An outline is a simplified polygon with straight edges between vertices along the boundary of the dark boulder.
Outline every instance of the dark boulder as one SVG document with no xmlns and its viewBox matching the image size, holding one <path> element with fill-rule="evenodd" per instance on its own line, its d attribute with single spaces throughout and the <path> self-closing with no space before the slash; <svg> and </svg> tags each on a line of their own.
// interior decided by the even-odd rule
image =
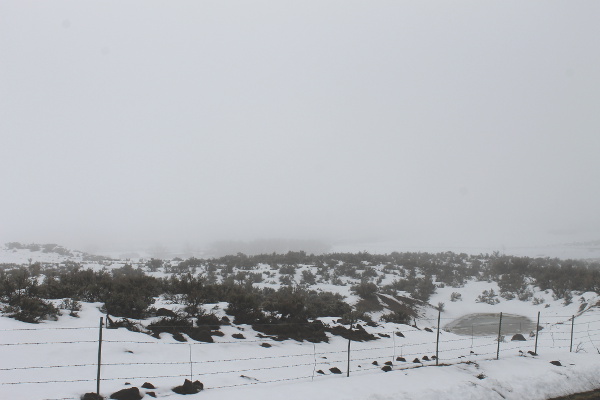
<svg viewBox="0 0 600 400">
<path fill-rule="evenodd" d="M 340 369 L 336 367 L 332 367 L 331 369 L 330 367 L 330 372 L 334 374 L 340 374 L 342 373 Z"/>
<path fill-rule="evenodd" d="M 426 361 L 430 361 L 429 357 L 428 356 L 424 356 L 423 355 L 422 360 Z"/>
<path fill-rule="evenodd" d="M 321 370 L 317 370 L 316 373 L 320 374 L 324 374 L 325 373 Z"/>
<path fill-rule="evenodd" d="M 265 348 L 269 348 L 273 346 L 272 345 L 268 343 L 262 343 L 261 346 Z"/>
<path fill-rule="evenodd" d="M 245 339 L 245 336 L 241 333 L 234 333 L 236 334 L 232 334 L 232 337 L 236 339 Z"/>
<path fill-rule="evenodd" d="M 177 315 L 174 311 L 164 308 L 159 308 L 156 312 L 156 316 L 159 317 L 176 317 Z"/>
<path fill-rule="evenodd" d="M 392 367 L 388 365 L 386 365 L 382 367 L 381 370 L 385 372 L 389 372 L 392 371 Z"/>
<path fill-rule="evenodd" d="M 146 392 L 147 395 L 151 397 L 156 398 L 157 396 L 155 392 L 151 391 L 150 392 Z"/>
<path fill-rule="evenodd" d="M 138 400 L 142 399 L 142 395 L 140 393 L 138 388 L 136 387 L 130 387 L 132 388 L 123 389 L 112 394 L 111 393 L 110 399 L 119 400 Z"/>
<path fill-rule="evenodd" d="M 511 341 L 526 341 L 525 337 L 521 334 L 515 334 L 514 336 L 513 334 Z"/>
<path fill-rule="evenodd" d="M 398 357 L 397 356 L 396 361 L 402 362 L 406 362 L 406 359 L 403 357 Z"/>
<path fill-rule="evenodd" d="M 428 329 L 427 327 L 423 329 L 428 332 L 433 332 L 433 330 L 429 328 Z"/>
<path fill-rule="evenodd" d="M 413 361 L 413 363 L 420 363 L 422 362 L 418 359 L 420 358 L 415 358 Z"/>
<path fill-rule="evenodd" d="M 200 392 L 204 388 L 203 384 L 199 381 L 197 380 L 193 382 L 187 379 L 186 378 L 183 385 L 173 388 L 172 391 L 178 394 L 186 395 L 189 394 L 194 394 Z"/>
<path fill-rule="evenodd" d="M 148 382 L 146 382 L 140 387 L 147 389 L 155 389 L 156 387 L 152 384 Z"/>
<path fill-rule="evenodd" d="M 396 331 L 398 332 L 395 332 L 395 335 L 399 337 L 405 337 L 400 331 Z"/>
<path fill-rule="evenodd" d="M 85 394 L 81 397 L 81 400 L 101 400 L 105 399 L 103 397 L 98 395 L 95 393 L 90 392 Z"/>
<path fill-rule="evenodd" d="M 562 364 L 558 361 L 551 361 L 550 363 L 556 366 L 562 366 Z"/>
<path fill-rule="evenodd" d="M 379 366 L 378 361 L 374 361 L 373 360 L 372 365 L 374 365 L 378 366 L 378 364 Z"/>
</svg>

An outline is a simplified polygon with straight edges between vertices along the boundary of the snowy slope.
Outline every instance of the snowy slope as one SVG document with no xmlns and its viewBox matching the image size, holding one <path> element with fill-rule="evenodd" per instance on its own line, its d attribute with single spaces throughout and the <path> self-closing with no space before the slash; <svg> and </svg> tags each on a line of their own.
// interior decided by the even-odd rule
<svg viewBox="0 0 600 400">
<path fill-rule="evenodd" d="M 285 397 L 292 399 L 408 399 L 541 399 L 600 387 L 600 366 L 597 362 L 600 343 L 600 310 L 595 306 L 599 299 L 596 293 L 584 293 L 574 296 L 572 303 L 565 306 L 561 300 L 554 300 L 551 293 L 536 292 L 535 296 L 545 301 L 540 304 L 511 300 L 492 305 L 474 301 L 483 290 L 499 290 L 495 282 L 469 282 L 462 288 L 440 287 L 431 299 L 430 304 L 444 303 L 438 352 L 440 366 L 436 366 L 437 311 L 427 306 L 414 326 L 387 323 L 363 328 L 379 338 L 373 341 L 350 343 L 350 377 L 346 377 L 348 357 L 348 340 L 329 334 L 329 343 L 278 341 L 262 336 L 247 325 L 222 326 L 223 337 L 214 336 L 215 343 L 179 342 L 165 332 L 158 338 L 124 329 L 103 329 L 101 394 L 108 396 L 119 389 L 151 382 L 157 387 L 154 391 L 159 398 L 180 398 L 170 390 L 188 378 L 203 381 L 205 390 L 188 398 L 208 399 L 269 398 Z M 0 399 L 78 399 L 83 393 L 95 391 L 97 367 L 100 303 L 85 303 L 77 318 L 64 314 L 57 320 L 33 325 L 0 316 Z M 497 336 L 461 336 L 444 330 L 445 326 L 460 317 L 476 313 L 496 314 L 501 313 L 527 316 L 533 321 L 541 313 L 537 356 L 527 354 L 535 347 L 535 339 L 524 329 L 525 342 L 511 342 L 512 332 L 504 332 L 497 361 Z M 31 251 L 4 252 L 1 262 L 28 264 Z M 121 267 L 125 260 L 115 260 L 108 263 L 83 262 L 87 268 Z M 67 261 L 70 257 L 37 254 L 39 262 L 58 263 Z M 225 303 L 204 306 L 208 310 L 224 316 Z M 349 295 L 347 286 L 325 285 L 324 290 L 334 289 L 345 295 Z M 462 301 L 450 302 L 450 294 L 457 291 L 461 293 Z M 385 362 L 392 362 L 392 372 L 385 373 L 381 369 Z M 571 315 L 576 315 L 571 353 Z M 276 275 L 272 283 L 264 282 L 263 286 L 277 286 Z M 343 374 L 334 374 L 329 370 L 338 367 Z M 160 299 L 157 306 L 173 306 Z M 335 320 L 329 317 L 324 323 L 335 325 Z M 560 361 L 561 366 L 552 365 L 549 361 Z"/>
</svg>

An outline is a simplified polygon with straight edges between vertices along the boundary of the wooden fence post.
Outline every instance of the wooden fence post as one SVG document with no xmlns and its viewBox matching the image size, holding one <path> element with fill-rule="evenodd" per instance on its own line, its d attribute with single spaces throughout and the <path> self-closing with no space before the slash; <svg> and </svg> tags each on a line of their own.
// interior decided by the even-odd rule
<svg viewBox="0 0 600 400">
<path fill-rule="evenodd" d="M 102 344 L 103 322 L 103 317 L 100 317 L 99 332 L 98 353 L 97 379 L 96 392 L 98 398 L 100 398 L 100 386 L 101 368 L 101 364 Z"/>
<path fill-rule="evenodd" d="M 499 358 L 500 345 L 501 337 L 502 319 L 502 312 L 500 313 L 499 324 L 499 328 L 497 342 L 498 340 L 497 351 L 497 361 Z"/>
</svg>

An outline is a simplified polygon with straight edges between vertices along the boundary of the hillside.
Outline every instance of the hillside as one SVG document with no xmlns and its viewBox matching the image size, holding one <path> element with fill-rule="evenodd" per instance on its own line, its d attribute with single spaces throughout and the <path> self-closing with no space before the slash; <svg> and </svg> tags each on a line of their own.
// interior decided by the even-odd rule
<svg viewBox="0 0 600 400">
<path fill-rule="evenodd" d="M 150 382 L 156 389 L 140 389 L 144 397 L 179 398 L 172 390 L 186 378 L 203 382 L 204 390 L 189 398 L 263 398 L 267 397 L 364 399 L 369 398 L 514 398 L 542 399 L 600 387 L 598 349 L 600 345 L 599 266 L 591 262 L 504 256 L 498 254 L 392 253 L 386 255 L 339 253 L 316 256 L 300 252 L 251 256 L 240 254 L 213 259 L 111 259 L 69 250 L 57 245 L 28 245 L 9 243 L 0 251 L 1 287 L 0 347 L 3 355 L 0 361 L 0 398 L 27 399 L 74 399 L 95 391 L 100 317 L 106 325 L 102 328 L 101 393 L 107 398 L 112 392 Z M 535 322 L 539 312 L 541 328 L 536 339 Z M 523 341 L 512 341 L 514 334 L 522 334 Z"/>
</svg>

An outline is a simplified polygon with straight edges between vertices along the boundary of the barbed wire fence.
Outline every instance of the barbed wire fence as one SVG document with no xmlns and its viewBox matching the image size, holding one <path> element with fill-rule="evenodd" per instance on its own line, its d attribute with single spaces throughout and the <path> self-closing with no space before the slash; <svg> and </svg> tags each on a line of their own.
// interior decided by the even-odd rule
<svg viewBox="0 0 600 400">
<path fill-rule="evenodd" d="M 0 329 L 0 389 L 24 385 L 31 387 L 47 385 L 74 385 L 74 391 L 90 392 L 93 387 L 99 395 L 105 382 L 118 382 L 124 384 L 137 380 L 151 381 L 158 380 L 166 385 L 172 385 L 174 379 L 203 380 L 206 390 L 211 390 L 290 381 L 311 381 L 337 376 L 374 373 L 377 369 L 387 371 L 499 359 L 503 354 L 512 355 L 534 356 L 542 349 L 562 350 L 572 352 L 586 351 L 583 344 L 589 344 L 600 355 L 600 328 L 594 328 L 600 320 L 587 317 L 580 322 L 576 316 L 538 316 L 533 330 L 526 332 L 531 327 L 504 322 L 502 312 L 495 321 L 471 324 L 471 334 L 454 335 L 442 328 L 442 323 L 449 319 L 442 318 L 440 312 L 437 319 L 420 320 L 421 327 L 404 325 L 392 330 L 377 327 L 369 330 L 378 340 L 360 341 L 347 339 L 337 336 L 329 336 L 327 342 L 317 341 L 323 338 L 305 338 L 303 342 L 295 341 L 293 346 L 280 346 L 282 340 L 273 335 L 259 335 L 249 338 L 220 339 L 215 343 L 201 342 L 190 339 L 184 342 L 176 341 L 169 334 L 159 337 L 147 336 L 121 328 L 107 329 L 102 318 L 98 326 L 78 327 L 45 327 Z M 30 365 L 32 357 L 22 357 L 24 351 L 43 355 L 35 365 Z M 49 341 L 43 339 L 51 330 L 53 334 L 60 332 L 60 340 Z M 63 400 L 77 398 L 73 396 L 60 398 L 42 397 L 46 400 Z M 242 333 L 250 327 L 228 326 Z M 480 334 L 491 329 L 497 329 L 497 334 Z M 507 332 L 521 332 L 509 338 L 505 337 Z M 240 353 L 238 357 L 222 356 Z M 71 363 L 60 363 L 67 358 Z"/>
</svg>

